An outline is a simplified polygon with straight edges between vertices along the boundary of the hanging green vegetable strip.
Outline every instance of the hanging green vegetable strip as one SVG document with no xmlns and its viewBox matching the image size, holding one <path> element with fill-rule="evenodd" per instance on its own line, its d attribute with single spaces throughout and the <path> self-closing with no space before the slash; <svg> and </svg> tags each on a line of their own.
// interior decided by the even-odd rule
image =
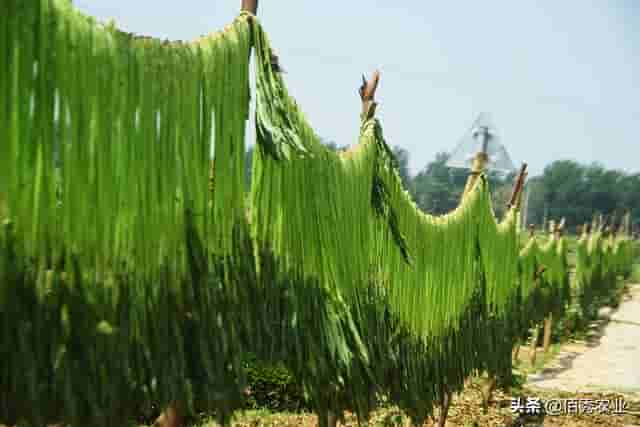
<svg viewBox="0 0 640 427">
<path fill-rule="evenodd" d="M 473 276 L 478 224 L 487 191 L 486 187 L 480 187 L 466 203 L 450 215 L 440 218 L 430 217 L 419 212 L 402 189 L 395 170 L 390 167 L 391 160 L 376 121 L 364 120 L 359 151 L 349 158 L 337 156 L 321 145 L 292 100 L 287 95 L 281 80 L 271 70 L 266 60 L 269 48 L 263 32 L 258 31 L 256 45 L 263 64 L 258 61 L 258 155 L 256 160 L 258 175 L 253 188 L 254 232 L 259 241 L 272 243 L 274 252 L 283 258 L 283 268 L 299 268 L 301 277 L 314 276 L 329 289 L 339 288 L 341 296 L 370 279 L 371 268 L 384 268 L 377 273 L 394 279 L 389 291 L 393 307 L 418 334 L 428 336 L 455 324 L 469 300 L 475 285 Z M 395 216 L 394 223 L 402 237 L 397 239 L 387 217 L 376 213 L 376 182 L 380 183 L 386 199 L 383 209 Z M 421 260 L 412 266 L 399 248 L 399 241 L 405 242 L 410 259 Z M 300 235 L 318 236 L 317 244 L 301 244 Z M 431 310 L 416 310 L 428 301 L 441 303 L 446 300 L 448 304 L 430 304 Z M 340 208 L 348 204 L 350 209 Z"/>
<path fill-rule="evenodd" d="M 375 368 L 373 382 L 389 392 L 418 418 L 429 413 L 432 401 L 442 398 L 441 383 L 456 391 L 473 370 L 485 368 L 484 358 L 491 357 L 482 329 L 490 324 L 481 317 L 488 311 L 497 314 L 505 311 L 509 298 L 517 289 L 517 245 L 514 212 L 503 224 L 497 225 L 491 209 L 487 185 L 482 179 L 459 208 L 445 217 L 433 217 L 420 213 L 403 189 L 377 121 L 363 117 L 359 150 L 340 157 L 322 146 L 293 100 L 287 96 L 283 81 L 271 70 L 268 41 L 259 27 L 256 32 L 257 59 L 257 148 L 255 152 L 252 191 L 252 227 L 258 246 L 268 246 L 279 261 L 279 275 L 291 275 L 299 281 L 312 280 L 338 300 L 345 300 L 358 320 L 360 334 L 369 342 L 387 334 L 402 333 L 397 350 L 403 354 L 397 363 L 393 353 L 381 352 L 375 344 L 368 345 L 368 358 L 389 368 L 404 386 L 399 387 L 380 374 L 387 368 Z M 379 297 L 380 310 L 387 310 L 396 324 L 366 320 L 371 306 L 363 304 L 373 283 L 385 290 Z M 353 366 L 367 365 L 356 352 L 353 359 L 342 359 L 351 375 L 346 383 L 367 383 L 369 378 L 353 376 Z M 513 264 L 509 269 L 499 268 L 505 259 Z M 499 251 L 503 258 L 486 256 L 492 251 Z M 339 337 L 329 348 L 339 348 Z M 309 363 L 325 363 L 322 354 L 318 360 Z M 309 381 L 321 371 L 312 370 Z M 331 323 L 319 327 L 333 328 Z M 404 371 L 403 363 L 412 369 Z"/>
<path fill-rule="evenodd" d="M 616 272 L 624 278 L 628 278 L 632 274 L 633 257 L 633 242 L 626 235 L 618 234 L 615 238 L 613 244 L 613 253 Z"/>
<path fill-rule="evenodd" d="M 191 405 L 194 388 L 224 414 L 238 404 L 242 380 L 238 334 L 225 325 L 238 323 L 234 311 L 239 295 L 226 289 L 241 285 L 241 273 L 232 278 L 216 269 L 210 253 L 232 255 L 233 233 L 243 218 L 244 128 L 248 110 L 249 26 L 243 16 L 223 32 L 189 44 L 138 38 L 101 25 L 77 12 L 67 0 L 7 0 L 0 21 L 0 139 L 0 214 L 3 224 L 0 240 L 0 353 L 4 355 L 0 375 L 0 423 L 14 424 L 18 416 L 38 425 L 60 421 L 81 425 L 124 425 L 138 405 L 154 400 L 161 405 L 177 397 Z M 208 181 L 213 121 L 216 129 L 216 191 L 212 206 L 209 202 Z"/>
<path fill-rule="evenodd" d="M 607 239 L 602 238 L 601 231 L 597 230 L 591 234 L 584 233 L 578 241 L 576 251 L 576 262 L 575 281 L 578 297 L 578 304 L 582 311 L 582 316 L 586 319 L 593 319 L 597 314 L 597 309 L 599 302 L 608 298 L 617 291 L 618 281 L 618 276 L 626 277 L 630 273 L 633 262 L 629 238 L 625 235 L 611 236 Z"/>
<path fill-rule="evenodd" d="M 265 282 L 290 283 L 290 320 L 284 319 L 290 325 L 287 333 L 292 341 L 294 351 L 286 355 L 288 365 L 302 380 L 318 411 L 340 405 L 337 393 L 349 382 L 363 398 L 368 395 L 366 373 L 368 356 L 359 337 L 351 319 L 347 297 L 355 294 L 349 290 L 365 280 L 364 270 L 370 266 L 365 249 L 372 229 L 368 216 L 373 168 L 370 162 L 343 162 L 336 154 L 324 149 L 297 110 L 292 109 L 283 86 L 276 81 L 261 77 L 259 70 L 257 86 L 258 144 L 255 152 L 252 185 L 251 224 L 257 247 L 272 253 L 278 259 L 272 268 L 264 268 L 265 254 L 259 253 L 261 277 Z M 270 66 L 263 62 L 268 49 L 261 28 L 254 26 L 258 56 L 256 63 L 263 72 L 271 73 Z M 335 187 L 344 189 L 344 194 L 313 190 L 319 180 L 331 182 Z M 376 149 L 373 143 L 362 148 L 372 159 Z M 343 235 L 346 239 L 336 240 L 335 235 Z M 359 178 L 351 180 L 349 172 Z M 278 142 L 269 138 L 282 138 Z M 280 134 L 277 129 L 286 129 Z"/>
<path fill-rule="evenodd" d="M 483 222 L 480 226 L 481 255 L 487 282 L 487 303 L 491 310 L 500 316 L 505 315 L 506 305 L 516 290 L 519 245 L 517 229 L 517 219 L 520 213 L 514 209 L 510 209 L 501 223 L 497 224 L 492 210 L 486 210 L 483 214 Z M 488 200 L 485 202 L 485 206 L 491 206 L 491 200 L 487 191 Z"/>
<path fill-rule="evenodd" d="M 570 301 L 570 285 L 568 281 L 568 270 L 566 256 L 566 244 L 564 238 L 553 236 L 545 243 L 540 245 L 535 237 L 530 239 L 520 253 L 521 283 L 525 308 L 528 312 L 525 316 L 525 325 L 539 323 L 551 312 L 558 317 L 562 316 L 567 305 Z"/>
<path fill-rule="evenodd" d="M 376 403 L 368 397 L 378 392 L 389 395 L 418 423 L 448 391 L 460 390 L 466 377 L 479 369 L 500 375 L 510 368 L 509 346 L 528 324 L 566 304 L 566 260 L 563 240 L 539 248 L 534 241 L 518 255 L 516 212 L 511 210 L 501 224 L 495 223 L 486 180 L 482 177 L 457 209 L 442 218 L 421 214 L 403 189 L 378 121 L 363 116 L 359 149 L 349 155 L 337 155 L 324 148 L 271 66 L 267 37 L 254 19 L 253 32 L 257 49 L 257 147 L 254 153 L 250 240 L 243 197 L 244 127 L 248 112 L 249 25 L 243 16 L 222 33 L 188 44 L 137 38 L 102 26 L 77 12 L 68 0 L 7 0 L 8 15 L 0 17 L 0 46 L 7 55 L 0 62 L 0 137 L 8 142 L 0 145 L 0 215 L 8 219 L 0 234 L 0 353 L 6 356 L 0 369 L 0 421 L 12 424 L 21 416 L 36 424 L 63 421 L 76 425 L 124 425 L 137 405 L 154 401 L 161 405 L 180 398 L 191 410 L 198 399 L 209 403 L 224 422 L 241 401 L 241 355 L 248 347 L 264 359 L 283 359 L 302 380 L 318 410 L 353 408 L 364 418 Z M 584 255 L 590 281 L 612 281 L 626 258 L 623 242 L 597 242 Z M 214 152 L 214 192 L 208 190 L 210 151 Z M 548 268 L 536 286 L 535 273 L 542 264 Z"/>
</svg>

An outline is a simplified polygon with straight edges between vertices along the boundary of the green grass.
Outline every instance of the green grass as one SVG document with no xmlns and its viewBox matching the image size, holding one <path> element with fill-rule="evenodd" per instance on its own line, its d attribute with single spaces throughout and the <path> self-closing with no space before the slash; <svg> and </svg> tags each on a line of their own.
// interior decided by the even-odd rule
<svg viewBox="0 0 640 427">
<path fill-rule="evenodd" d="M 521 358 L 518 362 L 516 368 L 517 372 L 521 374 L 528 374 L 538 372 L 540 371 L 559 353 L 561 344 L 559 343 L 555 343 L 550 345 L 548 352 L 544 353 L 541 347 L 538 347 L 537 351 L 536 362 L 532 365 L 529 360 L 528 353 L 527 357 Z"/>
</svg>

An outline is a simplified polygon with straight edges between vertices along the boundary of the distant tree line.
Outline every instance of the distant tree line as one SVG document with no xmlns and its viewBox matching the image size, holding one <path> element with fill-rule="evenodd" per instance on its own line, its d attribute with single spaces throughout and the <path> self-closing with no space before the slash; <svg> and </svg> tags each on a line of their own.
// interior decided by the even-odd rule
<svg viewBox="0 0 640 427">
<path fill-rule="evenodd" d="M 619 223 L 621 217 L 627 212 L 631 212 L 631 221 L 636 227 L 640 226 L 640 173 L 628 174 L 617 170 L 607 169 L 601 164 L 584 165 L 568 160 L 560 160 L 552 163 L 545 168 L 543 174 L 530 180 L 529 184 L 530 190 L 528 214 L 529 218 L 528 222 L 539 223 L 543 222 L 545 218 L 556 218 L 565 217 L 568 224 L 573 226 L 589 222 L 595 214 L 603 214 L 609 223 Z"/>
<path fill-rule="evenodd" d="M 636 229 L 640 228 L 640 173 L 628 174 L 617 170 L 607 169 L 599 164 L 584 165 L 570 160 L 558 160 L 547 166 L 541 175 L 528 179 L 527 188 L 528 192 L 526 222 L 540 226 L 548 219 L 566 218 L 566 223 L 572 232 L 576 226 L 591 221 L 595 214 L 601 214 L 611 223 L 619 223 L 623 215 L 630 211 L 632 224 Z M 396 157 L 399 174 L 405 187 L 418 207 L 425 212 L 439 215 L 453 210 L 459 202 L 469 173 L 466 169 L 450 168 L 446 166 L 448 154 L 441 152 L 413 177 L 409 169 L 409 151 L 395 145 L 392 149 Z M 498 218 L 504 214 L 516 177 L 515 173 L 505 175 L 489 171 L 488 178 L 491 186 L 494 210 Z M 252 147 L 247 154 L 246 186 L 250 185 L 251 172 Z M 333 150 L 346 149 L 330 141 L 322 141 Z"/>
</svg>

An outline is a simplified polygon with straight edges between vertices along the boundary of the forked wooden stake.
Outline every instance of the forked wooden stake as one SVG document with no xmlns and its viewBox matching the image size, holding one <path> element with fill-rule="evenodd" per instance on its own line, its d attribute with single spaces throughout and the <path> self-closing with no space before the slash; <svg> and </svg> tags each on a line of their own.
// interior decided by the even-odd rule
<svg viewBox="0 0 640 427">
<path fill-rule="evenodd" d="M 468 178 L 462 196 L 463 200 L 469 192 L 474 186 L 478 178 L 485 168 L 485 166 L 488 161 L 488 157 L 487 153 L 480 151 L 475 155 L 473 162 L 471 172 Z"/>
<path fill-rule="evenodd" d="M 374 100 L 376 91 L 380 78 L 380 73 L 376 70 L 373 74 L 371 80 L 368 82 L 363 74 L 362 79 L 362 84 L 359 88 L 358 91 L 362 104 L 362 113 L 365 117 L 370 118 L 374 116 L 377 105 Z M 351 157 L 356 152 L 360 146 L 360 144 L 354 144 L 340 154 L 347 158 Z"/>
<path fill-rule="evenodd" d="M 362 103 L 362 113 L 369 117 L 374 115 L 377 104 L 375 102 L 375 92 L 376 92 L 380 77 L 380 73 L 376 70 L 373 74 L 371 80 L 368 82 L 363 74 L 362 79 L 363 82 L 359 89 L 359 92 Z"/>
<path fill-rule="evenodd" d="M 520 194 L 523 188 L 527 173 L 527 164 L 523 163 L 521 167 L 520 171 L 513 189 L 511 197 L 507 206 L 508 209 L 514 206 L 519 205 Z"/>
</svg>

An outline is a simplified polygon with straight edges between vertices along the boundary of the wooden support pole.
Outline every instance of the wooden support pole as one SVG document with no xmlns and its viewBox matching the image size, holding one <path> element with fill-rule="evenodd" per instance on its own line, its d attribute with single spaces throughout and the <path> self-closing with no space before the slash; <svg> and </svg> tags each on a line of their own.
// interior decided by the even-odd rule
<svg viewBox="0 0 640 427">
<path fill-rule="evenodd" d="M 374 116 L 377 105 L 375 101 L 375 95 L 380 79 L 380 73 L 376 70 L 373 74 L 371 80 L 367 80 L 363 74 L 362 79 L 362 83 L 358 90 L 362 105 L 362 113 L 364 117 L 369 118 Z M 347 158 L 351 157 L 356 152 L 360 146 L 359 144 L 354 144 L 346 150 L 340 153 L 341 155 Z"/>
<path fill-rule="evenodd" d="M 515 345 L 515 346 L 512 351 L 512 363 L 515 365 L 517 365 L 519 361 L 519 353 L 521 345 L 519 340 L 518 340 Z"/>
<path fill-rule="evenodd" d="M 539 336 L 539 329 L 540 329 L 538 325 L 537 324 L 534 328 L 534 332 L 532 338 L 530 348 L 530 364 L 532 368 L 535 366 L 536 359 L 537 353 L 537 343 Z"/>
<path fill-rule="evenodd" d="M 242 0 L 241 5 L 241 11 L 245 11 L 250 13 L 255 16 L 256 15 L 257 15 L 258 4 L 258 0 Z"/>
<path fill-rule="evenodd" d="M 526 182 L 527 177 L 528 179 L 528 173 L 526 170 L 523 175 L 523 182 L 522 186 L 519 191 L 517 198 L 515 202 L 518 209 L 522 208 L 522 201 L 524 190 L 524 185 Z"/>
<path fill-rule="evenodd" d="M 462 196 L 463 200 L 470 191 L 471 191 L 480 175 L 484 171 L 486 163 L 488 162 L 488 155 L 483 151 L 477 153 L 473 161 L 472 168 L 471 172 L 467 180 Z"/>
<path fill-rule="evenodd" d="M 437 427 L 446 427 L 446 421 L 451 403 L 451 399 L 452 397 L 451 393 L 445 385 L 443 385 L 442 390 L 443 400 L 441 404 L 439 418 L 438 416 Z"/>
<path fill-rule="evenodd" d="M 337 427 L 338 422 L 338 418 L 337 414 L 332 411 L 329 411 L 328 416 L 328 426 L 331 427 Z"/>
<path fill-rule="evenodd" d="M 524 185 L 525 180 L 527 172 L 527 164 L 523 163 L 522 165 L 512 192 L 512 194 L 507 206 L 508 209 L 514 206 L 519 207 L 519 204 L 520 194 Z"/>
<path fill-rule="evenodd" d="M 488 413 L 489 406 L 492 401 L 493 394 L 497 381 L 495 376 L 490 376 L 487 380 L 482 388 L 482 394 L 483 404 L 482 402 L 483 409 L 483 413 L 486 414 Z"/>
<path fill-rule="evenodd" d="M 375 110 L 377 106 L 375 102 L 375 95 L 379 82 L 380 78 L 380 74 L 377 69 L 373 74 L 371 80 L 368 82 L 363 74 L 362 79 L 362 84 L 359 89 L 359 93 L 362 103 L 362 113 L 367 117 L 371 117 L 375 114 Z"/>
<path fill-rule="evenodd" d="M 544 323 L 543 349 L 543 353 L 547 353 L 550 347 L 551 341 L 551 335 L 552 331 L 553 319 L 552 313 L 548 313 L 550 314 L 545 318 Z"/>
<path fill-rule="evenodd" d="M 332 410 L 326 409 L 328 410 L 321 411 L 318 415 L 318 424 L 317 422 L 318 427 L 336 427 L 338 422 L 338 417 Z"/>
<path fill-rule="evenodd" d="M 153 427 L 180 427 L 184 426 L 184 414 L 183 416 L 184 408 L 180 402 L 174 402 L 169 405 L 159 417 L 154 421 Z"/>
<path fill-rule="evenodd" d="M 534 331 L 530 347 L 530 364 L 533 369 L 536 359 L 537 354 L 536 352 L 537 348 L 537 344 L 539 337 L 539 329 L 540 329 L 538 325 L 534 326 Z M 540 265 L 534 273 L 534 286 L 538 286 L 542 275 L 546 271 L 546 267 L 544 265 Z"/>
</svg>

